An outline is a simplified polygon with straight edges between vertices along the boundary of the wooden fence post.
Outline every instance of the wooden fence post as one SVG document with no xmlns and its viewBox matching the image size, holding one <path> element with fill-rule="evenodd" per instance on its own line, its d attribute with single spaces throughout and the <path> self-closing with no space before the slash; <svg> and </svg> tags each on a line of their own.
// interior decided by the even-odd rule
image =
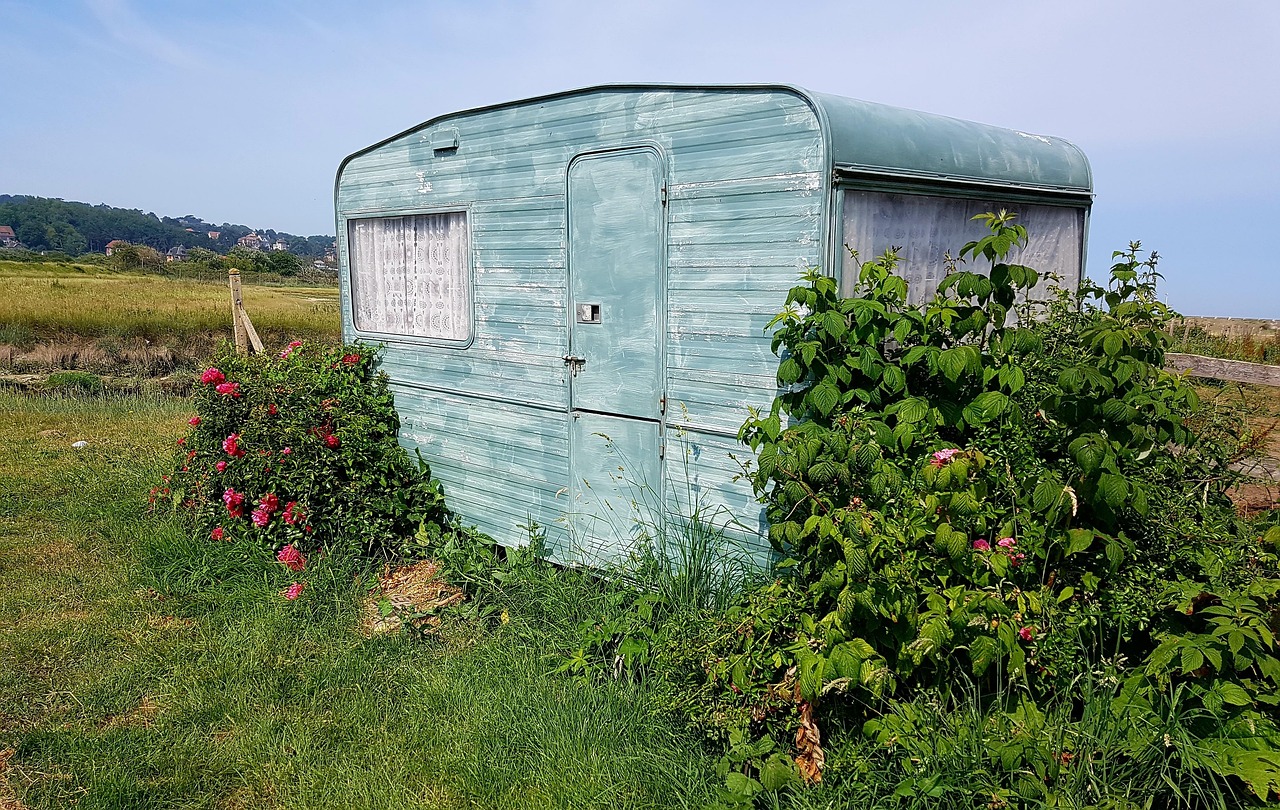
<svg viewBox="0 0 1280 810">
<path fill-rule="evenodd" d="M 234 339 L 237 354 L 246 355 L 248 351 L 247 334 L 241 319 L 241 313 L 243 309 L 240 275 L 240 271 L 236 268 L 230 268 L 228 272 L 231 297 L 231 309 Z"/>
</svg>

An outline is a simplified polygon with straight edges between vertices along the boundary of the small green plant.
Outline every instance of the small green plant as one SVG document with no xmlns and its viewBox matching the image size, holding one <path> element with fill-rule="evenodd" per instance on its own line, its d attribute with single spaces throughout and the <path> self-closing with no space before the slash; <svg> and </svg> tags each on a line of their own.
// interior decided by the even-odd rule
<svg viewBox="0 0 1280 810">
<path fill-rule="evenodd" d="M 385 377 L 374 368 L 374 349 L 361 345 L 331 348 L 295 341 L 277 356 L 240 357 L 227 352 L 203 373 L 195 394 L 196 414 L 190 420 L 191 430 L 179 443 L 183 456 L 180 464 L 155 493 L 191 517 L 199 533 L 217 540 L 250 539 L 273 550 L 290 546 L 306 551 L 337 546 L 355 552 L 385 556 L 402 552 L 420 526 L 444 527 L 449 522 L 442 495 L 425 462 L 408 454 L 397 442 L 398 420 Z"/>
<path fill-rule="evenodd" d="M 45 388 L 50 391 L 70 394 L 93 395 L 102 393 L 104 388 L 102 380 L 98 375 L 79 371 L 61 371 L 50 374 L 45 383 Z"/>
</svg>

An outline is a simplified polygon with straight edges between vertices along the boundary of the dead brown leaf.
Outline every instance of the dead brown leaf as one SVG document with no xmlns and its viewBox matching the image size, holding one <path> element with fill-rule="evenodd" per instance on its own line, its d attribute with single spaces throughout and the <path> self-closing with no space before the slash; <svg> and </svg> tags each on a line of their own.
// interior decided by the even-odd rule
<svg viewBox="0 0 1280 810">
<path fill-rule="evenodd" d="M 821 746 L 821 735 L 813 716 L 814 712 L 813 705 L 803 699 L 800 703 L 800 726 L 797 731 L 795 746 L 798 752 L 795 761 L 806 784 L 821 784 L 821 774 L 825 764 L 825 755 Z"/>
</svg>

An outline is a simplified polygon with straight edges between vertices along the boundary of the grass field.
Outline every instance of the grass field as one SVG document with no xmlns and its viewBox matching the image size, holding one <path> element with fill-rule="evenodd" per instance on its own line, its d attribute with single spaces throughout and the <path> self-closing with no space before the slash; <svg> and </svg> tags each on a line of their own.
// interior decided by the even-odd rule
<svg viewBox="0 0 1280 810">
<path fill-rule="evenodd" d="M 0 262 L 0 346 L 9 347 L 0 362 L 14 367 L 93 368 L 137 349 L 168 350 L 182 363 L 231 337 L 227 283 L 110 272 L 90 266 Z M 339 331 L 337 288 L 323 286 L 244 285 L 244 304 L 264 342 L 277 343 L 303 338 L 337 340 Z"/>
<path fill-rule="evenodd" d="M 308 590 L 294 603 L 280 597 L 288 572 L 261 550 L 189 538 L 175 520 L 146 513 L 146 492 L 158 481 L 187 414 L 181 399 L 27 397 L 0 391 L 0 429 L 9 452 L 0 455 L 0 808 L 216 808 L 699 807 L 714 798 L 714 764 L 696 740 L 664 718 L 658 695 L 620 681 L 588 687 L 553 672 L 565 652 L 559 648 L 602 592 L 558 576 L 511 608 L 511 622 L 492 628 L 455 619 L 432 641 L 396 635 L 366 639 L 356 632 L 361 594 L 356 562 L 332 558 L 312 562 Z"/>
</svg>

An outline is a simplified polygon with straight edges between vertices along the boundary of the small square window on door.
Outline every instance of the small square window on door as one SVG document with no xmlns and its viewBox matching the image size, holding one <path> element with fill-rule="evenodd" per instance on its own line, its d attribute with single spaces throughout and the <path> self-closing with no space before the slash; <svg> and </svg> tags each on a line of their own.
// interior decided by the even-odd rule
<svg viewBox="0 0 1280 810">
<path fill-rule="evenodd" d="M 601 323 L 601 304 L 597 303 L 578 303 L 576 307 L 577 313 L 577 323 L 596 324 Z"/>
</svg>

